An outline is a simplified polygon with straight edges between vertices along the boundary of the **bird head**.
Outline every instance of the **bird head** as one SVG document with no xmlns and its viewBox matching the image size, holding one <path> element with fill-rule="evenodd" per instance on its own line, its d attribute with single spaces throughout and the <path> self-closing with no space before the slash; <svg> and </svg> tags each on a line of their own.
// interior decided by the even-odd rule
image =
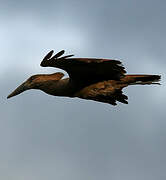
<svg viewBox="0 0 166 180">
<path fill-rule="evenodd" d="M 10 98 L 19 94 L 27 90 L 34 89 L 42 89 L 39 87 L 41 87 L 49 82 L 53 82 L 54 80 L 54 82 L 60 80 L 64 75 L 63 73 L 59 72 L 58 73 L 50 74 L 48 74 L 34 75 L 29 78 L 23 83 L 15 89 L 12 93 L 7 96 L 7 98 Z"/>
</svg>

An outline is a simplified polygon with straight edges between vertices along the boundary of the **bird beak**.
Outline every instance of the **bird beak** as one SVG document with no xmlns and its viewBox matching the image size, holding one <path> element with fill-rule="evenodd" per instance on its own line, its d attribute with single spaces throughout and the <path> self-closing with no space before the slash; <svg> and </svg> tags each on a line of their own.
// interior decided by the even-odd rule
<svg viewBox="0 0 166 180">
<path fill-rule="evenodd" d="M 28 89 L 27 84 L 26 86 L 26 82 L 25 82 L 22 84 L 14 90 L 11 94 L 6 97 L 9 98 L 10 98 L 19 94 L 23 92 Z"/>
</svg>

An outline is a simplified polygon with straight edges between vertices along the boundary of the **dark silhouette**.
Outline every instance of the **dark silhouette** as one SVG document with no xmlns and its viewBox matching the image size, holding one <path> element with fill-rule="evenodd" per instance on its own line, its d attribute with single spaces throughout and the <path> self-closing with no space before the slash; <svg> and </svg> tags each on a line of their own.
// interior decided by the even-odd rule
<svg viewBox="0 0 166 180">
<path fill-rule="evenodd" d="M 111 104 L 116 106 L 116 101 L 127 104 L 128 97 L 122 93 L 122 89 L 130 85 L 135 85 L 139 84 L 143 85 L 148 84 L 160 84 L 156 82 L 160 80 L 160 75 L 125 75 L 126 71 L 119 60 L 102 59 L 88 58 L 70 58 L 74 55 L 69 55 L 61 57 L 64 53 L 64 50 L 60 51 L 60 52 L 53 56 L 53 49 L 45 56 L 41 63 L 41 67 L 54 67 L 59 68 L 65 70 L 68 74 L 70 78 L 61 79 L 65 75 L 60 72 L 52 74 L 45 74 L 33 75 L 13 92 L 7 97 L 9 98 L 15 96 L 21 93 L 26 90 L 33 89 L 39 89 L 50 95 L 58 96 L 77 97 L 85 99 L 98 101 Z"/>
</svg>

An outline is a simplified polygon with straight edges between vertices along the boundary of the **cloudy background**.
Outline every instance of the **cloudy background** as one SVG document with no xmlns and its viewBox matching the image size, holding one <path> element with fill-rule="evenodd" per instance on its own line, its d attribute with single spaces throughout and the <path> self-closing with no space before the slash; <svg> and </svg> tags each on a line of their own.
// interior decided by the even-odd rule
<svg viewBox="0 0 166 180">
<path fill-rule="evenodd" d="M 49 1 L 0 0 L 0 82 L 1 86 L 0 91 L 1 106 L 0 111 L 0 179 L 7 180 L 44 180 L 48 179 L 69 180 L 137 180 L 143 179 L 150 180 L 166 180 L 166 117 L 165 112 L 166 88 L 165 83 L 166 61 L 166 10 L 166 1 L 158 0 L 89 0 L 59 0 Z M 42 57 L 52 49 L 56 51 L 65 49 L 67 54 L 73 53 L 78 57 L 114 58 L 123 60 L 124 65 L 129 73 L 137 73 L 158 74 L 162 75 L 162 86 L 133 86 L 125 89 L 125 93 L 129 96 L 129 105 L 119 104 L 115 107 L 111 105 L 78 99 L 52 97 L 39 91 L 28 91 L 7 101 L 6 96 L 32 74 L 56 72 L 57 69 L 39 67 Z"/>
</svg>

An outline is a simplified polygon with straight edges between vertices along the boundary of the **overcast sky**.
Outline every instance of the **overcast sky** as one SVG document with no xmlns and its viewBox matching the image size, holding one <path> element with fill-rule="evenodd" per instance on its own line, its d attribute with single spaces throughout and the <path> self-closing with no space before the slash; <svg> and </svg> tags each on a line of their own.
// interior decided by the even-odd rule
<svg viewBox="0 0 166 180">
<path fill-rule="evenodd" d="M 31 1 L 18 0 L 12 1 L 8 0 L 0 1 L 0 50 L 0 81 L 1 85 L 0 132 L 0 179 L 7 180 L 44 180 L 48 179 L 69 180 L 138 180 L 142 179 L 151 180 L 166 180 L 166 116 L 165 112 L 166 88 L 165 84 L 166 62 L 166 10 L 166 1 L 160 0 L 91 0 L 63 0 Z M 5 97 L 32 74 L 57 72 L 58 69 L 39 67 L 41 60 L 46 53 L 53 49 L 57 51 L 65 49 L 67 54 L 74 54 L 78 57 L 114 58 L 122 60 L 128 73 L 157 74 L 162 75 L 162 86 L 134 86 L 124 89 L 125 94 L 129 96 L 129 105 L 119 104 L 115 107 L 108 104 L 83 100 L 49 96 L 39 91 L 32 90 L 8 100 Z"/>
</svg>

